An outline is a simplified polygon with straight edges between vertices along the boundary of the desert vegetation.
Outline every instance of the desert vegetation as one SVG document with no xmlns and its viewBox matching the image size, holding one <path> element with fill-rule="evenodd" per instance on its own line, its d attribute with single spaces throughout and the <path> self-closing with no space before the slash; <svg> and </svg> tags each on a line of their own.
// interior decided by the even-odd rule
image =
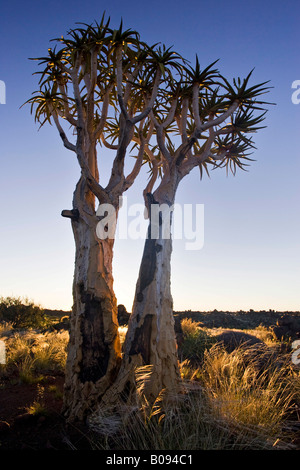
<svg viewBox="0 0 300 470">
<path fill-rule="evenodd" d="M 54 313 L 32 309 L 47 322 L 37 328 L 34 317 L 30 326 L 20 328 L 15 325 L 11 308 L 11 322 L 1 320 L 0 337 L 6 348 L 6 363 L 0 365 L 0 438 L 1 448 L 28 448 L 118 450 L 159 450 L 286 449 L 300 449 L 300 367 L 291 361 L 291 337 L 287 336 L 278 339 L 272 326 L 261 323 L 253 328 L 253 312 L 243 312 L 244 329 L 231 327 L 229 312 L 227 328 L 211 327 L 208 320 L 215 316 L 215 322 L 218 313 L 180 312 L 177 324 L 178 353 L 181 374 L 185 389 L 184 393 L 166 397 L 163 390 L 152 404 L 143 393 L 143 388 L 151 371 L 149 366 L 137 368 L 136 375 L 139 403 L 139 407 L 123 406 L 121 414 L 108 407 L 92 419 L 86 428 L 66 427 L 61 413 L 63 389 L 69 332 L 66 312 Z M 120 339 L 124 341 L 127 325 L 119 327 Z M 16 316 L 22 304 L 22 298 L 15 302 Z M 300 314 L 293 313 L 293 321 L 299 321 Z M 266 314 L 266 324 L 269 318 Z"/>
</svg>

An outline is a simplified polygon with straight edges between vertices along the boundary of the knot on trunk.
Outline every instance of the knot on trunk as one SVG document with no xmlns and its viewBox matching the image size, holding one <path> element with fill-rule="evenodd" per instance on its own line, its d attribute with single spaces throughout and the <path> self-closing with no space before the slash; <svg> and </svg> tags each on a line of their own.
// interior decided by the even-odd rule
<svg viewBox="0 0 300 470">
<path fill-rule="evenodd" d="M 78 221 L 79 217 L 79 210 L 77 209 L 73 209 L 71 210 L 63 210 L 61 213 L 62 216 L 68 218 L 69 218 L 75 221 Z"/>
</svg>

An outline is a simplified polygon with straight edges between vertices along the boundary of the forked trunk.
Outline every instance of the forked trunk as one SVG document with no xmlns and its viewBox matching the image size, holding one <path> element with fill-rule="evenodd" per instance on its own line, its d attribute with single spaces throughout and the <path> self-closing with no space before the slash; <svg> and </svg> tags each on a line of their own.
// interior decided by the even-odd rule
<svg viewBox="0 0 300 470">
<path fill-rule="evenodd" d="M 101 398 L 114 381 L 119 369 L 121 358 L 121 350 L 118 332 L 117 309 L 117 304 L 113 289 L 112 265 L 113 249 L 113 239 L 99 240 L 96 233 L 96 227 L 99 220 L 95 215 L 85 213 L 83 217 L 78 214 L 78 218 L 74 217 L 72 223 L 76 249 L 73 288 L 73 307 L 70 322 L 70 337 L 66 369 L 64 400 L 64 413 L 68 421 L 83 420 L 94 411 Z"/>
</svg>

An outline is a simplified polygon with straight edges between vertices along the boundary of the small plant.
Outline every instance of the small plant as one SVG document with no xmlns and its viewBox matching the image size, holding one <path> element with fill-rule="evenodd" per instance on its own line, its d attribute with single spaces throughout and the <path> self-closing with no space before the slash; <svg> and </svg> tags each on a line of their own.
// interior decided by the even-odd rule
<svg viewBox="0 0 300 470">
<path fill-rule="evenodd" d="M 55 385 L 50 385 L 48 389 L 53 395 L 55 399 L 61 399 L 63 396 L 63 394 L 61 390 Z"/>
<path fill-rule="evenodd" d="M 30 356 L 26 356 L 19 362 L 18 367 L 19 379 L 21 383 L 28 384 L 34 384 L 43 381 L 43 376 L 38 375 L 38 377 L 35 373 L 34 360 L 35 359 Z"/>
<path fill-rule="evenodd" d="M 214 344 L 215 340 L 204 328 L 200 327 L 198 322 L 194 322 L 190 319 L 184 319 L 181 324 L 183 333 L 183 342 L 180 349 L 181 360 L 188 360 L 197 362 L 202 361 L 205 350 L 209 348 Z"/>
<path fill-rule="evenodd" d="M 37 416 L 47 416 L 48 412 L 43 402 L 44 400 L 44 388 L 40 386 L 38 386 L 38 390 L 37 399 L 27 408 L 27 412 L 32 415 Z"/>
<path fill-rule="evenodd" d="M 65 367 L 66 355 L 66 349 L 68 336 L 67 332 L 62 331 L 55 333 L 56 332 L 47 333 L 41 336 L 40 340 L 33 346 L 32 351 L 35 357 L 37 371 L 45 371 L 49 372 L 54 371 L 59 372 L 63 372 Z"/>
<path fill-rule="evenodd" d="M 184 360 L 184 361 L 180 363 L 180 369 L 181 375 L 184 381 L 191 381 L 198 380 L 200 377 L 200 371 L 198 367 L 196 369 L 193 365 L 192 362 L 187 359 Z"/>
<path fill-rule="evenodd" d="M 27 408 L 27 412 L 32 415 L 37 416 L 47 416 L 48 412 L 44 405 L 38 401 L 35 401 Z"/>
</svg>

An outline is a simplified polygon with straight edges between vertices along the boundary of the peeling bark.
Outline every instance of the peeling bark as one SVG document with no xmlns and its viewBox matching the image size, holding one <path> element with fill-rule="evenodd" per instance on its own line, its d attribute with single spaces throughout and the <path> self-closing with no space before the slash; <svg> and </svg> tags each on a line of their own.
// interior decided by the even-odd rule
<svg viewBox="0 0 300 470">
<path fill-rule="evenodd" d="M 136 289 L 136 294 L 124 348 L 124 357 L 125 369 L 136 365 L 150 365 L 151 369 L 143 384 L 143 393 L 150 402 L 154 401 L 162 390 L 176 394 L 182 390 L 177 351 L 177 346 L 174 326 L 173 305 L 170 287 L 170 263 L 172 247 L 171 239 L 148 240 L 145 246 L 144 254 Z M 151 268 L 147 272 L 147 266 L 149 258 Z M 146 271 L 149 276 L 144 276 Z"/>
<path fill-rule="evenodd" d="M 142 390 L 148 401 L 153 402 L 163 389 L 167 395 L 177 394 L 183 392 L 183 386 L 180 374 L 173 311 L 173 303 L 170 286 L 170 267 L 172 247 L 172 238 L 163 238 L 161 230 L 158 239 L 151 239 L 151 219 L 142 258 L 133 307 L 129 322 L 128 329 L 123 349 L 123 358 L 121 367 L 115 383 L 103 398 L 103 404 L 108 404 L 124 402 L 134 405 L 137 399 L 136 388 L 136 374 L 143 371 L 143 366 L 149 366 L 144 377 L 139 377 L 139 382 L 143 383 Z M 172 200 L 174 200 L 176 185 L 175 186 Z"/>
<path fill-rule="evenodd" d="M 112 263 L 114 239 L 99 240 L 96 233 L 96 227 L 99 220 L 94 214 L 88 214 L 82 207 L 78 207 L 80 215 L 77 221 L 72 218 L 72 225 L 75 241 L 76 252 L 75 257 L 75 268 L 73 286 L 73 296 L 74 302 L 70 322 L 70 337 L 66 369 L 66 373 L 63 411 L 68 421 L 84 420 L 97 406 L 102 397 L 117 375 L 121 359 L 121 350 L 118 332 L 117 309 L 117 304 L 113 289 Z"/>
</svg>

